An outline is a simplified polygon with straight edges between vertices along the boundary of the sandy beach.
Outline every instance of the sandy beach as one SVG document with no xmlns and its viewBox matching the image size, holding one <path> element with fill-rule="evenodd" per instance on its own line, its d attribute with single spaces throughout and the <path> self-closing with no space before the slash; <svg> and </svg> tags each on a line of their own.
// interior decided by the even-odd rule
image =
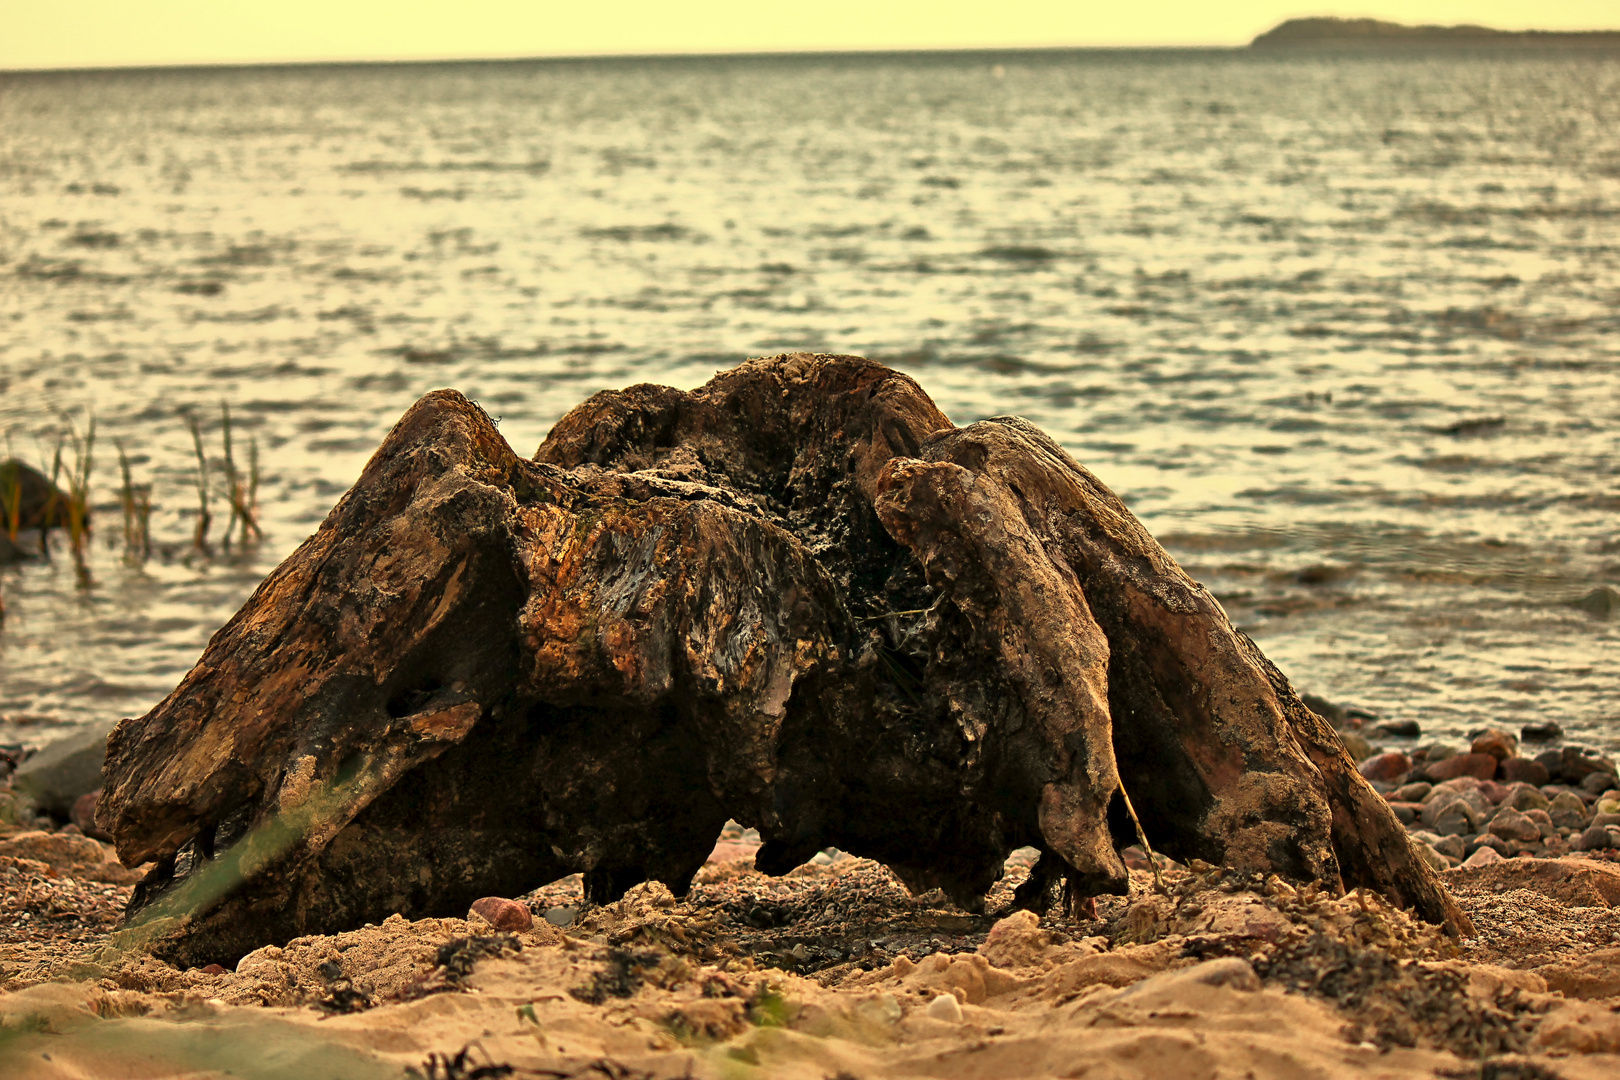
<svg viewBox="0 0 1620 1080">
<path fill-rule="evenodd" d="M 118 946 L 113 930 L 132 877 L 89 837 L 12 829 L 0 836 L 0 896 L 0 1063 L 9 1077 L 721 1077 L 1029 1077 L 1294 1076 L 1613 1077 L 1620 1064 L 1620 870 L 1607 851 L 1558 859 L 1518 858 L 1448 871 L 1444 878 L 1478 928 L 1473 938 L 1454 941 L 1362 890 L 1338 898 L 1277 880 L 1240 879 L 1209 866 L 1167 868 L 1163 894 L 1139 857 L 1129 898 L 1100 899 L 1095 920 L 1004 912 L 1027 866 L 1016 855 L 982 916 L 950 908 L 937 893 L 911 897 L 889 872 L 871 861 L 830 853 L 778 879 L 753 871 L 750 834 L 730 830 L 684 900 L 649 882 L 610 906 L 582 907 L 577 877 L 518 898 L 531 926 L 507 933 L 483 918 L 392 919 L 351 932 L 262 948 L 225 968 L 180 970 Z"/>
</svg>

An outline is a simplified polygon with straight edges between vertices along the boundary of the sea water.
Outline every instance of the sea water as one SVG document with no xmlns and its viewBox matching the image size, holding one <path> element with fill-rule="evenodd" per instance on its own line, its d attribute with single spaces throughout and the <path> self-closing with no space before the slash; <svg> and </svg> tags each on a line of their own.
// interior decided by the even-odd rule
<svg viewBox="0 0 1620 1080">
<path fill-rule="evenodd" d="M 1458 741 L 1474 728 L 1555 719 L 1573 742 L 1620 746 L 1618 623 L 1572 603 L 1619 577 L 1620 57 L 1594 53 L 1251 54 L 1239 51 L 754 57 L 0 75 L 0 431 L 17 457 L 49 463 L 61 432 L 96 422 L 88 586 L 66 556 L 0 571 L 0 741 L 47 742 L 76 725 L 143 713 L 169 692 L 259 580 L 317 526 L 401 412 L 428 389 L 453 386 L 483 404 L 524 454 L 567 409 L 597 390 L 646 381 L 691 387 L 747 357 L 797 349 L 868 354 L 915 376 L 957 423 L 1012 413 L 1039 423 L 1116 492 L 1299 687 Z M 221 548 L 226 508 L 215 490 L 211 553 L 191 550 L 198 503 L 189 411 L 221 483 L 221 405 L 232 409 L 235 460 L 259 448 L 262 543 Z M 153 558 L 133 563 L 123 555 L 118 446 L 138 483 L 153 484 Z"/>
</svg>

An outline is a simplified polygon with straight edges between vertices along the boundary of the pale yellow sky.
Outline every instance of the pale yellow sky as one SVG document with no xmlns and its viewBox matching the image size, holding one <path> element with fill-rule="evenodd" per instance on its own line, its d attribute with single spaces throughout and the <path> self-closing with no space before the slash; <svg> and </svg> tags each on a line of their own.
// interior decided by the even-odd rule
<svg viewBox="0 0 1620 1080">
<path fill-rule="evenodd" d="M 1618 0 L 1369 0 L 1349 6 L 1300 0 L 1080 0 L 1064 3 L 1041 0 L 685 0 L 600 0 L 596 3 L 507 0 L 0 0 L 0 69 L 334 60 L 367 60 L 832 49 L 1239 45 L 1286 18 L 1303 15 L 1367 16 L 1403 22 L 1476 23 L 1507 29 L 1590 29 L 1620 26 Z"/>
</svg>

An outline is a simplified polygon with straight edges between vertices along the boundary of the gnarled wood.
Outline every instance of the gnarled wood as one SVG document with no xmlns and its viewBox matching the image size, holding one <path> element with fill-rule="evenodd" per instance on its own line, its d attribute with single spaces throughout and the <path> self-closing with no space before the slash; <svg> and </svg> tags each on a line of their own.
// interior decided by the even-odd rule
<svg viewBox="0 0 1620 1080">
<path fill-rule="evenodd" d="M 1007 418 L 956 430 L 912 380 L 865 359 L 797 354 L 749 362 L 691 393 L 646 386 L 597 395 L 563 418 L 530 462 L 516 456 L 480 410 L 449 390 L 428 395 L 405 415 L 320 530 L 267 579 L 169 699 L 113 735 L 99 814 L 128 865 L 157 860 L 131 907 L 153 949 L 185 962 L 231 961 L 257 945 L 388 916 L 458 913 L 479 895 L 513 895 L 570 872 L 584 872 L 589 898 L 607 901 L 647 877 L 685 889 L 728 815 L 761 829 L 760 868 L 781 873 L 830 845 L 884 861 L 915 889 L 939 886 L 964 906 L 980 905 L 1010 849 L 1035 844 L 1044 856 L 1023 903 L 1060 877 L 1079 895 L 1125 889 L 1117 789 L 1122 776 L 1156 846 L 1240 868 L 1379 888 L 1437 921 L 1465 921 L 1347 757 L 1276 672 L 1105 487 L 1029 424 Z"/>
</svg>

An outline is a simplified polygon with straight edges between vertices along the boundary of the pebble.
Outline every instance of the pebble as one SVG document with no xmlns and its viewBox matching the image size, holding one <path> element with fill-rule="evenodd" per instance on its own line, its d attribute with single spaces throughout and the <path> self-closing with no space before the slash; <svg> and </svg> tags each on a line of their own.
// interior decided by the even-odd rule
<svg viewBox="0 0 1620 1080">
<path fill-rule="evenodd" d="M 1414 851 L 1424 862 L 1437 871 L 1444 871 L 1451 868 L 1454 864 L 1454 860 L 1449 859 L 1430 844 L 1421 842 L 1414 844 Z"/>
<path fill-rule="evenodd" d="M 1548 809 L 1549 814 L 1554 824 L 1561 828 L 1576 829 L 1584 828 L 1587 824 L 1589 816 L 1584 801 L 1571 792 L 1566 791 L 1560 793 L 1551 800 Z"/>
<path fill-rule="evenodd" d="M 1390 802 L 1408 802 L 1421 803 L 1426 796 L 1433 790 L 1433 785 L 1425 781 L 1418 781 L 1402 785 L 1390 797 Z"/>
<path fill-rule="evenodd" d="M 1550 781 L 1550 774 L 1547 768 L 1537 760 L 1515 757 L 1500 762 L 1499 773 L 1505 783 L 1524 782 L 1538 787 Z"/>
<path fill-rule="evenodd" d="M 1427 767 L 1426 774 L 1431 781 L 1445 781 L 1464 776 L 1471 776 L 1480 780 L 1491 779 L 1495 775 L 1498 765 L 1498 759 L 1492 755 L 1470 753 L 1452 756 Z"/>
<path fill-rule="evenodd" d="M 1374 753 L 1370 743 L 1358 733 L 1341 731 L 1339 734 L 1341 741 L 1353 760 L 1360 761 L 1367 758 Z"/>
<path fill-rule="evenodd" d="M 1405 754 L 1397 752 L 1388 752 L 1374 755 L 1362 761 L 1358 767 L 1362 776 L 1371 781 L 1393 781 L 1408 774 L 1412 768 L 1411 760 Z"/>
<path fill-rule="evenodd" d="M 1460 751 L 1444 743 L 1432 743 L 1415 748 L 1412 752 L 1414 758 L 1421 756 L 1424 760 L 1430 763 L 1438 762 L 1456 755 Z"/>
<path fill-rule="evenodd" d="M 926 1013 L 930 1018 L 951 1023 L 961 1023 L 963 1016 L 959 1001 L 952 993 L 942 993 L 934 998 L 927 1007 Z"/>
<path fill-rule="evenodd" d="M 1586 776 L 1594 772 L 1614 774 L 1616 769 L 1613 763 L 1583 748 L 1575 747 L 1565 747 L 1560 750 L 1550 751 L 1537 755 L 1536 760 L 1547 766 L 1552 777 L 1562 782 L 1570 784 L 1580 784 Z"/>
<path fill-rule="evenodd" d="M 1397 720 L 1379 723 L 1372 730 L 1376 733 L 1387 737 L 1406 738 L 1418 738 L 1421 734 L 1420 724 L 1413 720 Z"/>
<path fill-rule="evenodd" d="M 1611 618 L 1620 612 L 1620 591 L 1609 585 L 1602 585 L 1593 589 L 1581 597 L 1570 601 L 1571 605 L 1596 618 L 1605 619 Z"/>
<path fill-rule="evenodd" d="M 103 723 L 62 738 L 31 756 L 18 767 L 11 781 L 14 792 L 31 800 L 40 808 L 59 816 L 67 816 L 79 796 L 101 788 L 101 771 L 106 752 L 106 742 L 113 723 Z"/>
<path fill-rule="evenodd" d="M 513 900 L 497 897 L 484 897 L 474 901 L 469 911 L 469 920 L 474 913 L 483 919 L 496 929 L 507 932 L 525 932 L 532 928 L 533 920 L 532 915 L 526 905 Z"/>
<path fill-rule="evenodd" d="M 1523 782 L 1511 786 L 1505 798 L 1501 800 L 1501 805 L 1524 812 L 1533 810 L 1546 811 L 1551 802 L 1538 788 Z"/>
<path fill-rule="evenodd" d="M 1580 780 L 1579 786 L 1586 791 L 1597 794 L 1601 794 L 1617 786 L 1616 777 L 1611 773 L 1594 771 L 1589 773 Z"/>
<path fill-rule="evenodd" d="M 1472 777 L 1461 777 L 1434 784 L 1429 795 L 1424 798 L 1423 802 L 1427 804 L 1445 799 L 1450 794 L 1477 791 L 1479 787 L 1479 781 Z"/>
<path fill-rule="evenodd" d="M 1503 856 L 1491 847 L 1487 846 L 1481 846 L 1461 864 L 1468 867 L 1486 866 L 1503 861 Z"/>
<path fill-rule="evenodd" d="M 1472 739 L 1471 754 L 1488 754 L 1496 758 L 1498 762 L 1517 756 L 1518 739 L 1510 733 L 1499 729 L 1489 729 Z"/>
<path fill-rule="evenodd" d="M 1488 826 L 1489 832 L 1504 839 L 1532 843 L 1542 839 L 1539 826 L 1525 814 L 1511 808 L 1503 808 L 1491 820 Z"/>
<path fill-rule="evenodd" d="M 1301 695 L 1301 700 L 1307 707 L 1330 723 L 1336 726 L 1345 720 L 1345 712 L 1341 707 L 1316 694 L 1306 693 Z"/>
<path fill-rule="evenodd" d="M 1520 732 L 1521 739 L 1525 741 L 1548 741 L 1559 738 L 1563 735 L 1563 730 L 1560 724 L 1554 721 L 1541 722 L 1523 725 Z"/>
<path fill-rule="evenodd" d="M 1442 836 L 1466 834 L 1472 832 L 1479 823 L 1479 816 L 1472 808 L 1460 799 L 1445 804 L 1429 823 L 1434 832 Z"/>
<path fill-rule="evenodd" d="M 101 793 L 99 789 L 80 796 L 73 804 L 70 816 L 73 823 L 84 834 L 106 842 L 111 842 L 113 838 L 96 824 L 95 814 Z"/>
<path fill-rule="evenodd" d="M 553 906 L 546 911 L 544 917 L 549 923 L 560 928 L 565 928 L 572 925 L 576 920 L 578 909 L 573 906 Z"/>
<path fill-rule="evenodd" d="M 1460 860 L 1464 857 L 1466 845 L 1461 836 L 1455 835 L 1441 838 L 1431 844 L 1434 850 L 1452 859 Z"/>
<path fill-rule="evenodd" d="M 1607 829 L 1602 826 L 1594 825 L 1584 830 L 1571 844 L 1575 850 L 1586 851 L 1606 849 L 1611 846 L 1611 838 Z"/>
</svg>

